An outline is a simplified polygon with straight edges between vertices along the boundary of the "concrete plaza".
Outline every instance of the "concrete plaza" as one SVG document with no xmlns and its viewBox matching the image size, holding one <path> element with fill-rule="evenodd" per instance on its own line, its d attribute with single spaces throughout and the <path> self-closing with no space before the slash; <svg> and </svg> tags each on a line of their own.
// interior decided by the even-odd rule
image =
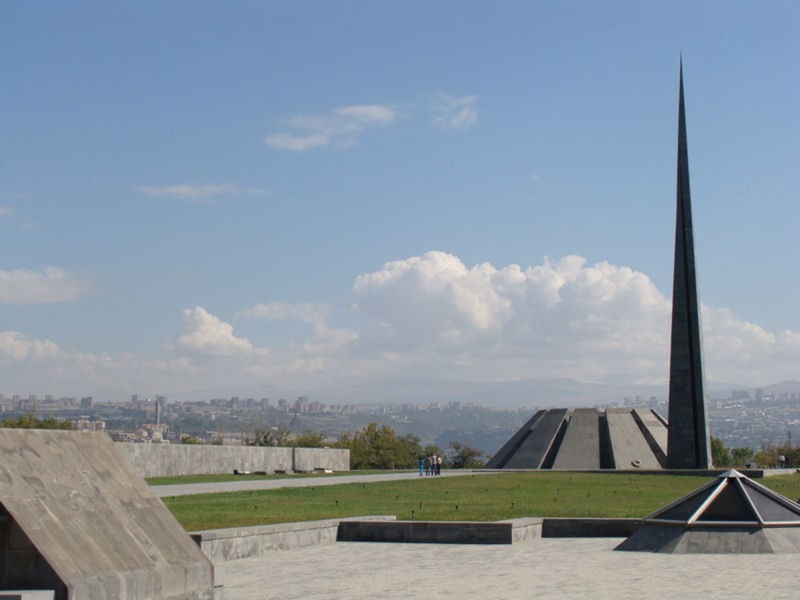
<svg viewBox="0 0 800 600">
<path fill-rule="evenodd" d="M 219 564 L 226 600 L 265 599 L 437 599 L 441 598 L 552 599 L 690 599 L 695 598 L 786 599 L 798 597 L 796 554 L 766 555 L 669 555 L 640 552 L 616 552 L 612 550 L 622 540 L 618 538 L 545 538 L 528 543 L 506 546 L 427 544 L 339 543 L 269 553 L 256 557 Z"/>
<path fill-rule="evenodd" d="M 737 598 L 742 599 L 793 599 L 798 597 L 796 574 L 798 555 L 712 554 L 671 555 L 642 552 L 613 552 L 623 538 L 545 538 L 513 545 L 403 544 L 340 542 L 265 553 L 260 556 L 215 564 L 218 583 L 224 583 L 224 600 L 279 599 L 436 599 L 440 598 L 525 599 L 687 599 Z M 346 483 L 416 478 L 417 473 L 358 475 L 324 478 L 301 478 L 152 487 L 159 496 Z M 443 476 L 467 475 L 468 471 L 443 471 Z"/>
</svg>

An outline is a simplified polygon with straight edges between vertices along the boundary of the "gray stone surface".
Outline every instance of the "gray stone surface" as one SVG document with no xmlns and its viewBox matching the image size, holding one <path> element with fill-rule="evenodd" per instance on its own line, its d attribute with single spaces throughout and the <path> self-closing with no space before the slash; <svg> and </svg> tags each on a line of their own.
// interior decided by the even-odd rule
<svg viewBox="0 0 800 600">
<path fill-rule="evenodd" d="M 673 526 L 648 525 L 619 545 L 616 550 L 627 551 L 640 551 L 676 554 L 770 554 L 791 553 L 796 555 L 800 550 L 800 535 L 796 528 L 768 528 L 732 526 L 722 527 L 699 527 L 684 529 Z"/>
<path fill-rule="evenodd" d="M 652 411 L 637 411 L 629 409 L 610 409 L 606 411 L 583 408 L 570 410 L 561 408 L 539 411 L 501 448 L 500 455 L 487 463 L 487 469 L 536 469 L 591 470 L 607 469 L 653 471 L 664 468 L 666 461 L 667 430 L 665 421 Z"/>
<path fill-rule="evenodd" d="M 680 81 L 677 174 L 675 249 L 670 360 L 668 449 L 667 464 L 669 468 L 705 469 L 711 467 L 711 456 L 707 413 L 705 401 L 700 313 L 700 304 L 697 291 L 687 144 L 683 78 L 681 65 Z"/>
<path fill-rule="evenodd" d="M 618 549 L 626 551 L 643 551 L 667 553 L 779 553 L 800 551 L 800 505 L 750 479 L 738 471 L 731 469 L 693 491 L 644 518 L 641 525 Z"/>
<path fill-rule="evenodd" d="M 252 472 L 261 471 L 272 473 L 282 471 L 290 473 L 294 471 L 312 472 L 316 469 L 329 469 L 335 471 L 349 471 L 349 450 L 324 448 L 288 448 L 245 446 L 226 446 L 206 445 L 117 443 L 117 447 L 141 477 L 151 477 L 231 473 L 235 470 Z"/>
<path fill-rule="evenodd" d="M 198 543 L 205 554 L 215 563 L 225 562 L 259 555 L 265 552 L 294 549 L 309 546 L 336 542 L 339 524 L 344 521 L 355 520 L 362 521 L 393 521 L 397 518 L 393 515 L 374 516 L 356 517 L 349 519 L 332 519 L 258 526 L 242 527 L 192 532 L 191 536 Z"/>
<path fill-rule="evenodd" d="M 520 446 L 536 425 L 545 415 L 549 411 L 543 410 L 539 410 L 494 454 L 486 464 L 486 467 L 491 469 L 502 468 L 511 457 L 516 453 Z"/>
<path fill-rule="evenodd" d="M 358 519 L 343 520 L 339 525 L 337 540 L 341 542 L 374 542 L 464 544 L 508 544 L 526 542 L 541 536 L 542 519 L 518 519 L 492 522 L 426 521 L 366 521 Z"/>
<path fill-rule="evenodd" d="M 340 543 L 265 554 L 260 557 L 227 563 L 225 600 L 299 600 L 422 599 L 541 600 L 583 599 L 588 600 L 640 600 L 650 598 L 670 600 L 705 600 L 723 598 L 784 600 L 797 598 L 796 555 L 669 555 L 617 552 L 612 551 L 621 538 L 543 539 L 528 544 L 487 546 L 472 545 Z"/>
<path fill-rule="evenodd" d="M 551 538 L 566 538 L 609 537 L 630 536 L 642 526 L 642 519 L 630 518 L 601 518 L 549 517 L 543 519 L 542 530 L 542 537 Z"/>
<path fill-rule="evenodd" d="M 600 450 L 599 411 L 595 409 L 575 409 L 570 420 L 564 437 L 553 465 L 553 469 L 600 469 Z"/>
<path fill-rule="evenodd" d="M 113 443 L 105 434 L 84 432 L 0 429 L 0 507 L 0 550 L 1 554 L 0 587 L 40 589 L 44 587 L 56 589 L 56 598 L 104 598 L 129 599 L 170 598 L 202 599 L 214 597 L 213 569 L 211 564 L 168 510 L 116 450 Z M 42 575 L 55 576 L 56 581 L 42 581 Z"/>
<path fill-rule="evenodd" d="M 537 420 L 532 428 L 513 454 L 507 458 L 502 466 L 506 468 L 539 468 L 543 465 L 555 443 L 557 434 L 567 413 L 567 409 L 550 409 Z"/>
<path fill-rule="evenodd" d="M 662 468 L 666 468 L 667 464 L 666 459 L 668 436 L 668 425 L 666 420 L 654 410 L 646 410 L 634 409 L 632 413 L 652 451 Z"/>
<path fill-rule="evenodd" d="M 617 468 L 627 469 L 631 468 L 652 469 L 660 469 L 661 465 L 636 421 L 631 409 L 607 409 L 606 414 L 613 457 Z"/>
</svg>

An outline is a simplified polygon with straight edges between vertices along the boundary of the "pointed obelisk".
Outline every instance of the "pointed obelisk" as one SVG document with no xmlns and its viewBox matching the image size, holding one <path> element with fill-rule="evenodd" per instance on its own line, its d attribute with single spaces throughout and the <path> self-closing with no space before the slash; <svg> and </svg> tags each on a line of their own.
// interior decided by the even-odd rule
<svg viewBox="0 0 800 600">
<path fill-rule="evenodd" d="M 677 168 L 677 212 L 676 221 L 670 365 L 667 467 L 674 469 L 702 469 L 711 467 L 710 442 L 704 391 L 700 313 L 700 306 L 697 293 L 687 147 L 682 66 L 681 59 L 680 74 L 678 149 Z"/>
</svg>

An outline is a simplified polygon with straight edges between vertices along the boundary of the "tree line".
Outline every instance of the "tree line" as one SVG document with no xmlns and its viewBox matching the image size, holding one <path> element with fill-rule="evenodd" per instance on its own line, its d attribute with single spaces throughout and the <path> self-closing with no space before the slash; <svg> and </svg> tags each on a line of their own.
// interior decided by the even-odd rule
<svg viewBox="0 0 800 600">
<path fill-rule="evenodd" d="M 770 443 L 764 444 L 758 452 L 749 447 L 727 448 L 720 438 L 712 436 L 711 440 L 712 462 L 715 467 L 727 467 L 742 468 L 750 466 L 755 467 L 770 468 L 783 466 L 788 467 L 800 467 L 800 446 L 793 446 L 787 443 L 777 445 Z M 780 459 L 783 455 L 783 465 Z"/>
<path fill-rule="evenodd" d="M 20 416 L 7 418 L 0 422 L 0 427 L 9 428 L 38 429 L 74 430 L 74 426 L 70 420 L 60 420 L 53 417 L 48 417 L 43 419 L 31 414 L 25 414 Z"/>
<path fill-rule="evenodd" d="M 432 455 L 442 456 L 445 460 L 444 466 L 448 468 L 481 468 L 484 464 L 481 459 L 483 452 L 459 441 L 451 441 L 446 452 L 433 443 L 423 447 L 419 437 L 413 434 L 399 435 L 388 425 L 379 425 L 374 421 L 362 429 L 354 432 L 345 432 L 337 441 L 328 441 L 324 433 L 304 432 L 293 437 L 290 431 L 285 428 L 260 429 L 247 436 L 246 444 L 257 446 L 328 447 L 350 449 L 350 468 L 356 470 L 368 470 L 412 469 L 417 468 L 419 459 Z"/>
</svg>

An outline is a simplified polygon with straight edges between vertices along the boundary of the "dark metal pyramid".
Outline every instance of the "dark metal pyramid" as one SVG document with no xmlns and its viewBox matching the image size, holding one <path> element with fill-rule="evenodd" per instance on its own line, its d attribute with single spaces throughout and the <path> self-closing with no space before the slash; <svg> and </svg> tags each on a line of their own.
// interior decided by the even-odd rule
<svg viewBox="0 0 800 600">
<path fill-rule="evenodd" d="M 711 467 L 711 459 L 707 415 L 704 394 L 704 381 L 702 365 L 702 349 L 700 315 L 700 305 L 697 292 L 686 130 L 682 65 L 681 60 L 680 78 L 677 174 L 677 199 L 670 364 L 667 466 L 673 469 L 702 469 Z"/>
</svg>

